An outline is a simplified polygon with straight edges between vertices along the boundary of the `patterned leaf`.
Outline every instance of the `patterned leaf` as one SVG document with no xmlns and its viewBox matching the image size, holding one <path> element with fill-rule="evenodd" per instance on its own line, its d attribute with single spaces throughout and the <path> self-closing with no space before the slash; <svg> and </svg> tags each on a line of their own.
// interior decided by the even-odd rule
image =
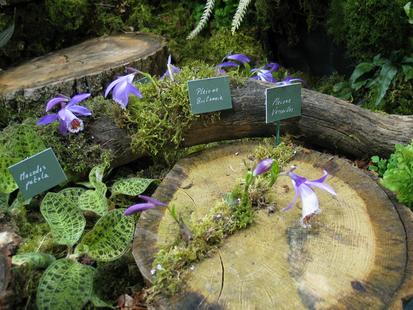
<svg viewBox="0 0 413 310">
<path fill-rule="evenodd" d="M 135 217 L 131 216 L 123 216 L 124 209 L 117 209 L 111 211 L 104 216 L 97 222 L 92 230 L 85 234 L 75 251 L 77 253 L 86 253 L 93 259 L 99 261 L 111 261 L 117 259 L 126 252 L 132 240 L 135 226 Z"/>
<path fill-rule="evenodd" d="M 69 259 L 62 259 L 56 261 L 45 271 L 40 280 L 37 292 L 37 306 L 39 310 L 58 310 L 71 309 L 75 310 L 80 309 L 89 301 L 92 295 L 94 274 L 95 270 L 90 267 Z"/>
<path fill-rule="evenodd" d="M 77 201 L 82 193 L 84 193 L 86 190 L 82 188 L 78 187 L 69 187 L 71 188 L 66 188 L 58 192 L 70 200 Z"/>
<path fill-rule="evenodd" d="M 33 127 L 25 124 L 23 124 L 13 128 L 13 135 L 6 141 L 4 145 L 5 149 L 9 152 L 9 154 L 21 160 L 27 157 L 42 151 L 46 148 L 42 140 L 38 134 L 33 129 Z"/>
<path fill-rule="evenodd" d="M 5 156 L 5 157 L 1 156 L 0 159 L 0 191 L 1 193 L 5 193 L 7 194 L 12 192 L 18 188 L 17 184 L 14 180 L 12 175 L 11 174 L 8 169 L 9 166 L 18 162 L 19 160 L 20 159 Z"/>
<path fill-rule="evenodd" d="M 79 205 L 78 207 L 82 210 L 87 211 L 91 211 L 101 216 L 105 215 L 108 211 L 108 203 L 106 197 L 98 192 L 97 190 L 87 190 L 81 194 L 78 201 L 79 201 Z"/>
<path fill-rule="evenodd" d="M 0 48 L 4 47 L 11 38 L 14 32 L 15 27 L 14 20 L 13 23 L 7 28 L 4 31 L 0 32 Z"/>
<path fill-rule="evenodd" d="M 90 301 L 92 302 L 93 306 L 97 308 L 115 309 L 117 308 L 113 306 L 99 298 L 97 295 L 93 294 L 92 295 Z"/>
<path fill-rule="evenodd" d="M 9 205 L 8 204 L 9 198 L 9 194 L 6 194 L 0 193 L 0 209 L 7 209 Z"/>
<path fill-rule="evenodd" d="M 12 257 L 12 263 L 19 266 L 24 265 L 30 266 L 32 268 L 46 268 L 56 260 L 54 256 L 49 254 L 37 252 L 32 252 L 28 253 L 25 253 L 16 255 Z"/>
<path fill-rule="evenodd" d="M 106 164 L 101 164 L 92 168 L 89 174 L 89 181 L 92 186 L 95 187 L 95 188 L 104 183 L 102 182 L 104 174 L 106 168 Z"/>
<path fill-rule="evenodd" d="M 26 205 L 29 205 L 32 199 L 25 199 L 21 191 L 19 191 L 15 199 L 11 205 L 10 208 L 11 209 L 22 207 Z"/>
<path fill-rule="evenodd" d="M 117 181 L 113 184 L 111 189 L 112 195 L 121 194 L 132 196 L 136 196 L 143 193 L 153 181 L 156 181 L 153 179 L 147 179 L 135 177 L 133 178 L 121 179 Z"/>
<path fill-rule="evenodd" d="M 56 243 L 71 246 L 77 242 L 82 235 L 86 222 L 85 218 L 77 206 L 77 202 L 66 198 L 64 194 L 48 192 L 44 198 L 41 204 L 40 210 L 50 227 L 53 238 Z"/>
</svg>

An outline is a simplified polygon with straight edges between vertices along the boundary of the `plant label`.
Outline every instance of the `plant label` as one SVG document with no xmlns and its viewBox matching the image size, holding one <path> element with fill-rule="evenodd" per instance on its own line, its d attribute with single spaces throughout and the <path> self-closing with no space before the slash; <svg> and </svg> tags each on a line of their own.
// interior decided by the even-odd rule
<svg viewBox="0 0 413 310">
<path fill-rule="evenodd" d="M 49 148 L 9 167 L 9 171 L 10 171 L 25 199 L 29 199 L 37 194 L 47 190 L 67 180 L 67 178 L 65 174 L 52 149 Z"/>
<path fill-rule="evenodd" d="M 205 79 L 195 80 L 188 81 L 189 96 L 192 112 L 194 114 L 198 114 L 212 112 L 221 110 L 232 109 L 232 102 L 229 82 L 228 77 L 216 77 L 214 78 L 209 78 Z"/>
<path fill-rule="evenodd" d="M 301 114 L 301 83 L 296 83 L 298 84 L 293 84 L 275 87 L 266 89 L 266 123 L 270 123 L 302 115 Z"/>
</svg>

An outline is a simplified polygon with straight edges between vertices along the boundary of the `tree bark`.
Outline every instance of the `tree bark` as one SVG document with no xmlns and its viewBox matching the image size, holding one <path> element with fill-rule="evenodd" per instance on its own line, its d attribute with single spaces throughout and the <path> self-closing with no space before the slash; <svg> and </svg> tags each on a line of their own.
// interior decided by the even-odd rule
<svg viewBox="0 0 413 310">
<path fill-rule="evenodd" d="M 181 294 L 170 297 L 158 296 L 153 309 L 361 309 L 402 309 L 402 300 L 413 293 L 413 287 L 411 267 L 412 257 L 411 212 L 394 202 L 388 195 L 373 179 L 344 159 L 304 149 L 289 163 L 297 165 L 297 173 L 312 179 L 320 177 L 324 168 L 331 174 L 326 181 L 337 193 L 336 198 L 321 190 L 316 190 L 322 212 L 312 221 L 312 228 L 303 228 L 299 223 L 301 212 L 299 203 L 291 210 L 285 212 L 279 211 L 293 200 L 294 190 L 288 177 L 279 177 L 269 195 L 269 202 L 277 207 L 275 213 L 271 215 L 264 209 L 257 210 L 254 223 L 248 228 L 238 232 L 224 240 L 224 244 L 205 259 L 178 274 L 185 284 Z M 245 173 L 244 161 L 252 166 L 251 157 L 257 142 L 220 146 L 179 161 L 162 182 L 153 196 L 160 200 L 175 206 L 178 213 L 188 223 L 197 224 L 207 213 L 236 183 Z M 177 225 L 164 207 L 142 212 L 137 225 L 133 247 L 133 255 L 144 277 L 151 283 L 153 279 L 152 262 L 160 247 L 174 243 L 179 232 Z"/>
</svg>

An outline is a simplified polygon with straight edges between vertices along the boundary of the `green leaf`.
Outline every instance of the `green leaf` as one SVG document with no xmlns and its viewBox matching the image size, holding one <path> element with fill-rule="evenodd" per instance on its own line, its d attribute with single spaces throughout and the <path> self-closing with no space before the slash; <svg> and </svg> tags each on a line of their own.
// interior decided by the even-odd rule
<svg viewBox="0 0 413 310">
<path fill-rule="evenodd" d="M 411 2 L 409 2 L 404 6 L 404 10 L 408 18 L 408 22 L 411 24 L 413 24 L 413 10 Z"/>
<path fill-rule="evenodd" d="M 99 298 L 97 295 L 93 294 L 92 295 L 90 300 L 95 307 L 100 308 L 106 308 L 115 309 L 117 308 Z"/>
<path fill-rule="evenodd" d="M 381 69 L 378 78 L 377 76 L 378 84 L 378 94 L 377 98 L 375 102 L 375 106 L 379 106 L 387 91 L 390 85 L 394 79 L 398 71 L 398 69 L 392 65 L 390 64 L 384 64 Z"/>
<path fill-rule="evenodd" d="M 13 135 L 9 140 L 5 142 L 4 147 L 5 150 L 8 151 L 11 156 L 18 158 L 18 161 L 22 160 L 30 156 L 43 151 L 46 147 L 37 132 L 33 130 L 33 127 L 25 124 L 22 124 L 12 129 L 14 130 Z"/>
<path fill-rule="evenodd" d="M 402 203 L 411 204 L 413 201 L 413 190 L 412 192 L 413 184 L 413 142 L 409 145 L 396 145 L 396 149 L 394 154 L 392 154 L 390 159 L 387 165 L 387 169 L 384 173 L 382 183 L 385 187 L 395 192 L 399 201 Z"/>
<path fill-rule="evenodd" d="M 8 194 L 0 193 L 0 209 L 6 209 L 9 207 L 8 200 L 9 202 L 9 197 L 10 195 Z"/>
<path fill-rule="evenodd" d="M 26 200 L 23 195 L 21 191 L 19 191 L 15 199 L 12 204 L 11 203 L 10 209 L 19 208 L 24 206 L 29 205 L 32 199 L 31 198 Z"/>
<path fill-rule="evenodd" d="M 375 64 L 371 63 L 359 63 L 361 64 L 357 65 L 352 74 L 350 78 L 350 81 L 353 89 L 359 89 L 360 87 L 360 81 L 359 84 L 356 84 L 356 82 L 360 77 L 369 72 L 373 70 L 376 66 Z"/>
<path fill-rule="evenodd" d="M 373 163 L 378 163 L 380 161 L 380 157 L 376 155 L 377 156 L 373 156 L 372 155 L 371 160 Z"/>
<path fill-rule="evenodd" d="M 123 179 L 118 180 L 113 184 L 111 189 L 112 195 L 122 194 L 132 196 L 136 196 L 143 193 L 148 187 L 151 183 L 155 181 L 154 179 L 147 179 L 135 177 L 131 178 Z"/>
<path fill-rule="evenodd" d="M 80 195 L 79 200 L 79 208 L 82 210 L 87 211 L 91 211 L 101 216 L 105 215 L 108 211 L 108 203 L 106 197 L 96 190 L 87 190 Z"/>
<path fill-rule="evenodd" d="M 409 80 L 413 79 L 413 66 L 409 65 L 402 65 L 402 70 L 405 77 L 405 81 L 409 81 Z"/>
<path fill-rule="evenodd" d="M 0 157 L 0 193 L 8 194 L 12 192 L 18 188 L 17 184 L 8 169 L 8 167 L 18 162 L 19 160 L 20 159 L 9 157 Z"/>
<path fill-rule="evenodd" d="M 56 260 L 56 258 L 52 255 L 44 253 L 36 252 L 32 252 L 28 253 L 25 253 L 16 255 L 12 257 L 12 263 L 15 265 L 19 266 L 24 265 L 28 266 L 32 268 L 37 268 L 41 269 L 46 268 Z"/>
<path fill-rule="evenodd" d="M 90 299 L 92 295 L 93 285 L 93 281 L 95 270 L 91 267 L 79 263 L 69 259 L 62 259 L 56 261 L 45 271 L 40 280 L 37 291 L 36 303 L 39 310 L 48 310 L 81 309 Z"/>
<path fill-rule="evenodd" d="M 77 205 L 77 201 L 69 200 L 64 194 L 48 192 L 41 203 L 40 211 L 47 222 L 49 224 L 54 241 L 58 244 L 72 246 L 78 241 L 82 234 L 86 224 L 86 220 Z"/>
<path fill-rule="evenodd" d="M 135 216 L 123 216 L 124 209 L 117 209 L 111 211 L 99 219 L 92 230 L 85 234 L 78 246 L 76 248 L 75 253 L 85 253 L 93 259 L 97 261 L 111 261 L 117 259 L 125 253 L 129 247 L 133 237 L 135 225 Z"/>
<path fill-rule="evenodd" d="M 11 38 L 14 32 L 15 28 L 15 25 L 13 20 L 13 23 L 7 28 L 4 31 L 0 32 L 0 48 L 4 47 Z"/>
<path fill-rule="evenodd" d="M 80 196 L 80 195 L 86 191 L 85 189 L 78 187 L 69 187 L 71 188 L 66 188 L 58 192 L 61 194 L 65 197 L 70 200 L 72 200 L 76 203 Z"/>
<path fill-rule="evenodd" d="M 105 164 L 101 164 L 92 168 L 89 174 L 89 182 L 94 188 L 99 187 L 99 185 L 104 184 L 102 181 L 103 179 L 105 170 L 107 165 Z"/>
</svg>

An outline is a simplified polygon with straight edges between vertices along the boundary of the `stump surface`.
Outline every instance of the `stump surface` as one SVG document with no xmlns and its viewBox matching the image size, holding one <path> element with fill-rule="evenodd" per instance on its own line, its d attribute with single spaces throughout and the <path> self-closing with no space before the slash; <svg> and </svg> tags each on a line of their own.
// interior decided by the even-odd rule
<svg viewBox="0 0 413 310">
<path fill-rule="evenodd" d="M 11 68 L 0 73 L 0 99 L 6 103 L 16 100 L 16 96 L 21 95 L 30 100 L 37 100 L 45 95 L 53 96 L 60 92 L 70 95 L 74 92 L 88 91 L 94 93 L 101 91 L 106 84 L 117 74 L 123 74 L 126 65 L 155 74 L 161 73 L 166 59 L 166 43 L 164 39 L 156 35 L 136 33 L 105 36 L 88 40 L 80 44 L 39 57 L 17 67 Z"/>
<path fill-rule="evenodd" d="M 307 150 L 298 154 L 291 163 L 298 166 L 297 173 L 312 179 L 320 177 L 324 168 L 331 174 L 326 181 L 338 192 L 336 198 L 320 190 L 316 190 L 322 212 L 315 220 L 309 230 L 300 227 L 301 203 L 287 213 L 279 211 L 291 201 L 294 193 L 289 177 L 280 177 L 270 193 L 270 200 L 276 205 L 277 211 L 270 216 L 266 210 L 258 210 L 255 221 L 250 227 L 227 238 L 221 248 L 209 258 L 195 264 L 184 279 L 186 285 L 182 295 L 159 300 L 157 307 L 184 309 L 206 308 L 214 309 L 363 309 L 400 308 L 404 292 L 399 289 L 406 287 L 410 277 L 408 236 L 395 204 L 374 180 L 343 159 Z M 201 219 L 212 206 L 224 196 L 245 173 L 243 160 L 248 161 L 255 147 L 255 142 L 222 146 L 182 160 L 170 172 L 155 193 L 156 198 L 173 203 L 187 221 L 195 222 Z M 165 209 L 158 209 L 143 212 L 137 226 L 133 250 L 136 261 L 145 278 L 151 282 L 152 262 L 160 246 L 173 243 L 178 233 L 177 226 Z"/>
</svg>

